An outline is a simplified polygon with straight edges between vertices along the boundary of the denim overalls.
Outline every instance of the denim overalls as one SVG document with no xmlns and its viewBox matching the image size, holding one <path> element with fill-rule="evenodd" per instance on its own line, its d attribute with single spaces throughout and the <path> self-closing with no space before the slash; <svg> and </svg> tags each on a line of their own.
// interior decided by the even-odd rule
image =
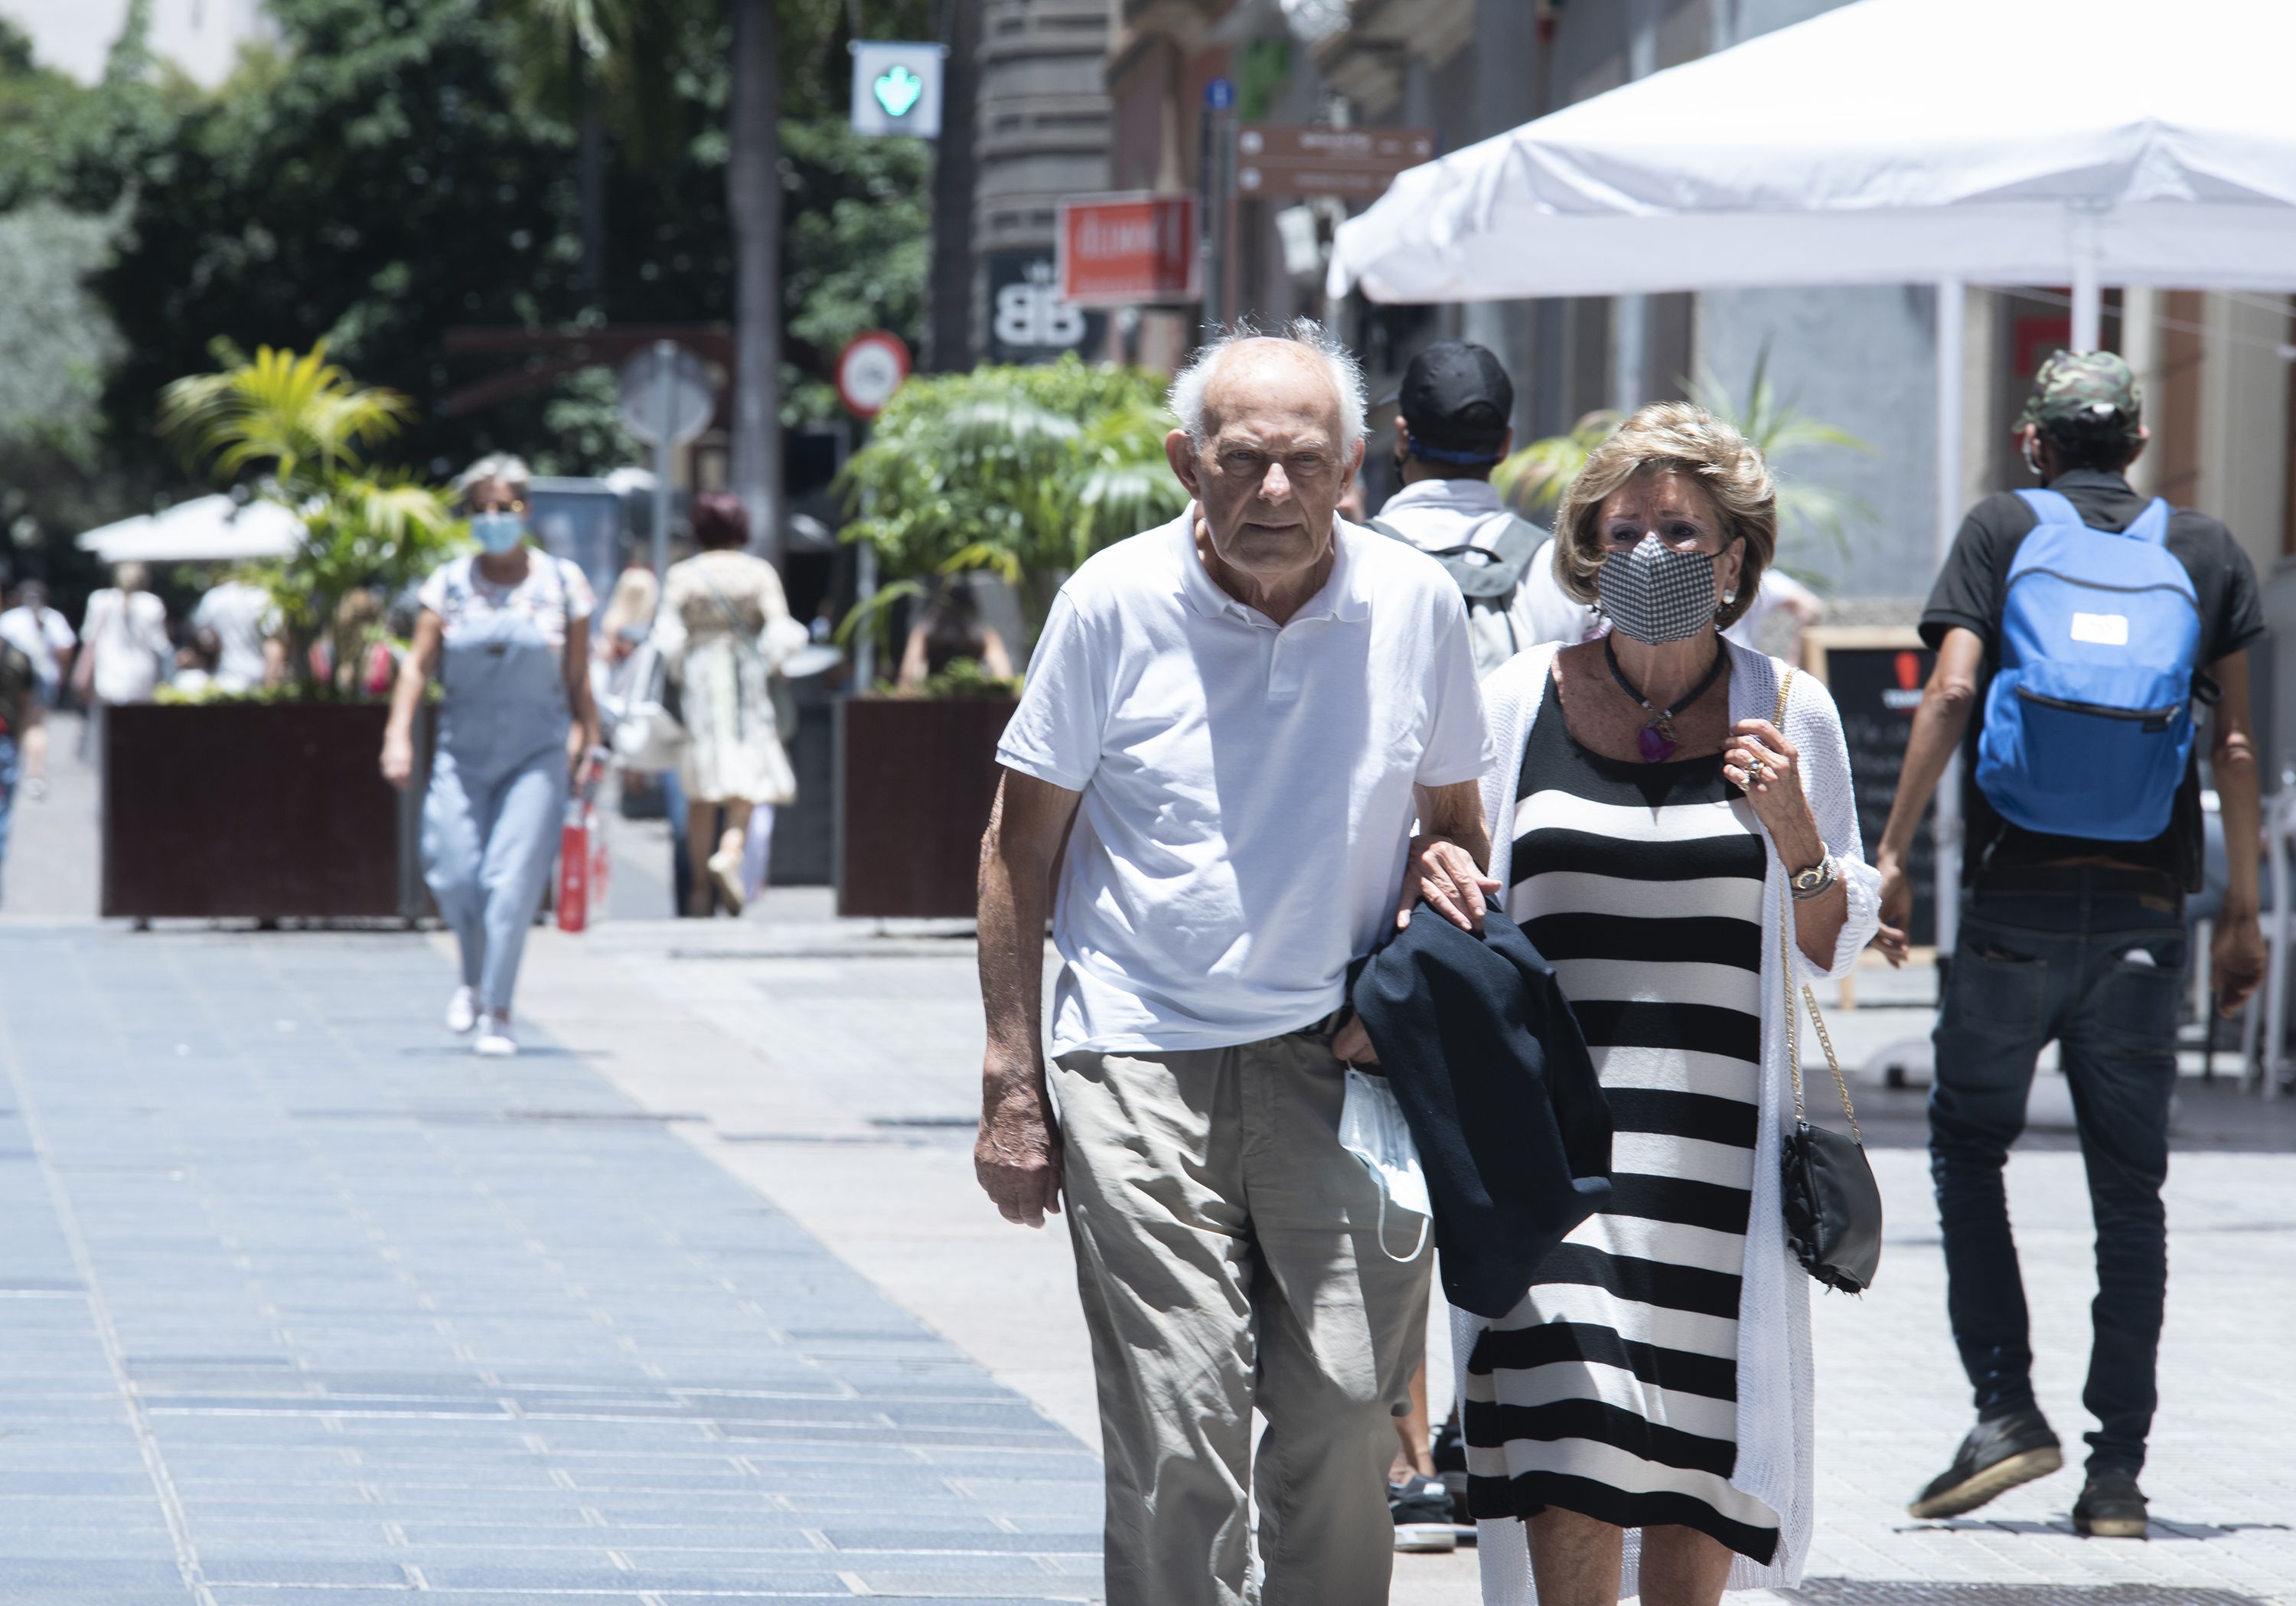
<svg viewBox="0 0 2296 1606">
<path fill-rule="evenodd" d="M 566 743 L 570 716 L 560 657 L 534 621 L 504 609 L 461 621 L 443 641 L 439 740 L 422 811 L 422 852 L 427 885 L 460 943 L 463 983 L 477 990 L 479 1009 L 507 1014 L 528 929 L 535 918 L 554 858 L 570 785 Z M 533 551 L 529 560 L 546 572 L 562 612 L 568 605 L 563 574 L 552 556 Z"/>
</svg>

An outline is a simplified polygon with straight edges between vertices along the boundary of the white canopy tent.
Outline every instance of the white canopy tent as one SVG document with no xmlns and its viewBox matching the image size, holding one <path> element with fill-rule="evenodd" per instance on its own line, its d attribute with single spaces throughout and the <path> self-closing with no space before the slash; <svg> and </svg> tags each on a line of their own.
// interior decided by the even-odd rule
<svg viewBox="0 0 2296 1606">
<path fill-rule="evenodd" d="M 1403 173 L 1377 203 L 1338 230 L 1327 282 L 1334 298 L 1357 286 L 1377 301 L 1428 302 L 1826 284 L 1936 283 L 1938 552 L 1948 549 L 1960 514 L 1964 284 L 2070 284 L 2074 348 L 2097 348 L 2104 284 L 2234 291 L 2296 290 L 2296 99 L 2287 78 L 2296 56 L 2296 4 L 2282 0 L 1861 0 L 1610 92 Z M 1958 866 L 1951 782 L 1939 790 L 1939 883 L 1949 888 Z M 1939 941 L 1951 946 L 1955 898 L 1939 899 Z M 2276 1044 L 2283 1006 L 2276 965 L 2271 1012 Z"/>
<path fill-rule="evenodd" d="M 2071 284 L 2073 346 L 2096 348 L 2104 283 L 2226 290 L 2296 289 L 2296 101 L 2287 79 L 2296 52 L 2296 4 L 2280 0 L 1860 0 L 1814 19 L 1621 87 L 1402 174 L 1379 202 L 1339 229 L 1328 276 L 1335 297 L 1359 284 L 1374 301 L 1426 302 L 1797 285 L 1934 282 L 1939 284 L 1939 552 L 1958 516 L 1963 284 Z"/>
<path fill-rule="evenodd" d="M 239 504 L 221 494 L 195 498 L 153 515 L 141 515 L 89 531 L 78 537 L 78 545 L 107 564 L 135 561 L 153 564 L 243 561 L 283 556 L 294 551 L 305 535 L 304 524 L 288 509 L 265 500 Z"/>
</svg>

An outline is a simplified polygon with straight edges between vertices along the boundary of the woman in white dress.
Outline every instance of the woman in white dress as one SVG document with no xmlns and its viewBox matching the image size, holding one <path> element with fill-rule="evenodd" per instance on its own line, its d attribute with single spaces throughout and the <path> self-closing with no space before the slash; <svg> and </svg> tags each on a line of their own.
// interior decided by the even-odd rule
<svg viewBox="0 0 2296 1606">
<path fill-rule="evenodd" d="M 736 498 L 715 491 L 696 497 L 689 516 L 701 552 L 668 570 L 653 638 L 679 688 L 683 721 L 690 738 L 679 768 L 686 800 L 689 852 L 707 861 L 708 877 L 695 877 L 689 893 L 689 914 L 709 916 L 712 889 L 734 914 L 741 912 L 750 893 L 741 866 L 755 810 L 772 810 L 794 801 L 797 786 L 775 713 L 771 681 L 782 661 L 806 641 L 805 629 L 791 619 L 778 573 L 769 563 L 743 552 L 750 533 L 747 514 Z"/>
<path fill-rule="evenodd" d="M 1562 589 L 1609 616 L 1606 637 L 1521 653 L 1482 685 L 1496 757 L 1484 795 L 1505 906 L 1554 966 L 1585 1034 L 1615 1122 L 1613 1199 L 1543 1262 L 1522 1304 L 1498 1322 L 1456 1315 L 1471 1507 L 1479 1521 L 1486 1602 L 1546 1606 L 1606 1606 L 1635 1594 L 1652 1606 L 1715 1606 L 1724 1590 L 1793 1584 L 1810 1536 L 1810 1371 L 1807 1278 L 1785 1249 L 1779 1198 L 1780 1140 L 1792 1114 L 1783 1006 L 1793 971 L 1841 974 L 1877 928 L 1879 877 L 1865 864 L 1840 721 L 1822 683 L 1796 675 L 1778 719 L 1784 664 L 1720 638 L 1751 600 L 1775 547 L 1775 486 L 1759 454 L 1733 427 L 1685 403 L 1646 407 L 1592 456 L 1558 512 L 1554 565 Z"/>
</svg>

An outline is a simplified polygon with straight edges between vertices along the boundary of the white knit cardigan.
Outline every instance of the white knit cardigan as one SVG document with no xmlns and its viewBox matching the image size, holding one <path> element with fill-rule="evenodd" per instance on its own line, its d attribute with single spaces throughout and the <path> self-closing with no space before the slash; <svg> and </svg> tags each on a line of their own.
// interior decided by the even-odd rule
<svg viewBox="0 0 2296 1606">
<path fill-rule="evenodd" d="M 1784 1013 L 1788 984 L 1777 973 L 1782 918 L 1792 908 L 1784 869 L 1765 830 L 1770 861 L 1762 900 L 1761 1049 L 1759 1123 L 1738 1327 L 1737 1455 L 1731 1484 L 1766 1503 L 1781 1520 L 1780 1544 L 1771 1566 L 1736 1557 L 1726 1587 L 1734 1590 L 1790 1586 L 1800 1580 L 1812 1531 L 1812 1371 L 1808 1276 L 1785 1246 L 1780 1201 L 1780 1141 L 1794 1120 Z M 1800 752 L 1803 788 L 1822 837 L 1835 857 L 1848 894 L 1849 914 L 1825 975 L 1840 976 L 1850 968 L 1879 925 L 1879 873 L 1865 862 L 1845 744 L 1835 705 L 1822 681 L 1798 672 L 1790 688 L 1784 733 Z M 1508 888 L 1517 789 L 1526 742 L 1543 705 L 1555 646 L 1525 651 L 1491 674 L 1481 688 L 1497 762 L 1483 780 L 1484 810 L 1492 844 L 1491 876 Z M 1486 1606 L 1533 1606 L 1525 1526 L 1510 1519 L 1479 1523 L 1482 1595 Z M 1731 721 L 1775 715 L 1782 663 L 1727 642 L 1731 658 L 1729 698 Z M 1486 1319 L 1453 1307 L 1454 1354 L 1464 1393 L 1464 1368 Z M 1638 1594 L 1638 1530 L 1628 1531 L 1621 1599 Z M 1816 969 L 1793 943 L 1796 972 Z"/>
</svg>

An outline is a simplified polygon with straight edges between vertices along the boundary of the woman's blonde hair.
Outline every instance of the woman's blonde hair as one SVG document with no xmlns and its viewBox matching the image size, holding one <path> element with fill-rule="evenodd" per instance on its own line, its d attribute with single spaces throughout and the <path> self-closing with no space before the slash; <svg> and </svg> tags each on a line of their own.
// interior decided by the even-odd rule
<svg viewBox="0 0 2296 1606">
<path fill-rule="evenodd" d="M 1762 574 L 1775 556 L 1776 542 L 1775 485 L 1761 453 L 1731 424 L 1690 402 L 1662 402 L 1644 407 L 1590 455 L 1562 500 L 1554 523 L 1556 581 L 1567 595 L 1590 605 L 1599 601 L 1599 577 L 1611 548 L 1598 521 L 1602 507 L 1611 495 L 1640 474 L 1677 472 L 1704 489 L 1718 515 L 1725 540 L 1743 539 L 1744 550 L 1734 597 L 1717 614 L 1718 629 L 1730 626 L 1751 606 Z"/>
<path fill-rule="evenodd" d="M 600 635 L 610 642 L 626 630 L 648 626 L 657 612 L 660 590 L 654 575 L 650 570 L 627 566 L 618 576 L 600 622 Z"/>
</svg>

